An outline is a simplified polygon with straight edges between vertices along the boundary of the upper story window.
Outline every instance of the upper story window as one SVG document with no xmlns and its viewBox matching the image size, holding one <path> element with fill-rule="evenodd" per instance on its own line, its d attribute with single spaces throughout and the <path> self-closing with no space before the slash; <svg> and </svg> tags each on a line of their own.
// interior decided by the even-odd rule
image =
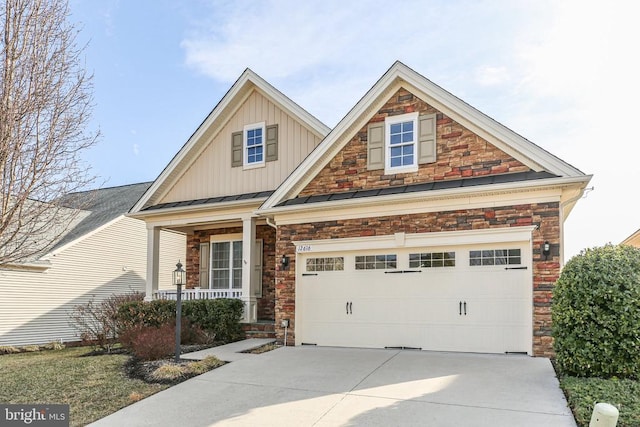
<svg viewBox="0 0 640 427">
<path fill-rule="evenodd" d="M 418 113 L 411 113 L 402 115 L 386 117 L 385 121 L 385 173 L 410 172 L 418 171 L 417 141 L 418 121 Z"/>
<path fill-rule="evenodd" d="M 278 160 L 278 124 L 267 125 L 263 122 L 244 126 L 242 131 L 233 132 L 231 136 L 231 167 L 243 167 L 243 169 L 251 169 L 265 166 L 265 162 L 270 162 Z"/>
<path fill-rule="evenodd" d="M 405 173 L 416 172 L 420 164 L 434 163 L 436 159 L 436 127 L 437 121 L 436 114 L 420 114 L 417 112 L 386 117 L 384 122 L 376 121 L 369 123 L 367 129 L 367 170 L 384 169 L 385 174 Z"/>
<path fill-rule="evenodd" d="M 262 123 L 255 124 L 244 126 L 243 137 L 243 143 L 244 161 L 243 163 L 245 167 L 258 166 L 264 165 L 265 159 L 264 150 L 265 152 L 265 124 Z"/>
</svg>

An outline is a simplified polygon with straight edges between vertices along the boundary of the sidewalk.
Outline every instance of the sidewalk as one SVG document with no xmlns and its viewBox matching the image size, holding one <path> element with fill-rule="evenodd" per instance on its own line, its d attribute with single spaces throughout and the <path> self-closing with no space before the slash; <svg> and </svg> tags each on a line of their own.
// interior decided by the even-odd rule
<svg viewBox="0 0 640 427">
<path fill-rule="evenodd" d="M 248 353 L 243 353 L 241 352 L 254 349 L 270 343 L 275 342 L 275 339 L 264 339 L 252 338 L 202 350 L 181 355 L 181 359 L 194 360 L 201 360 L 208 356 L 214 356 L 220 360 L 227 362 L 232 362 L 257 355 Z"/>
</svg>

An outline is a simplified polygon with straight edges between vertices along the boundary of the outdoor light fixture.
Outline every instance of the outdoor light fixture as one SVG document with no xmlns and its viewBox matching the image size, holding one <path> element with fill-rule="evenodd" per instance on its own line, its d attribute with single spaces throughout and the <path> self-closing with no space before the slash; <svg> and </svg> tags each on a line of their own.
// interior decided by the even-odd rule
<svg viewBox="0 0 640 427">
<path fill-rule="evenodd" d="M 173 271 L 172 279 L 173 283 L 177 288 L 176 301 L 176 320 L 175 343 L 175 361 L 177 364 L 180 360 L 181 327 L 181 294 L 182 286 L 186 281 L 186 273 L 183 269 L 180 260 L 176 265 L 177 268 Z"/>
<path fill-rule="evenodd" d="M 550 243 L 547 241 L 546 241 L 541 245 L 542 253 L 545 257 L 545 260 L 547 260 L 549 255 L 550 255 Z"/>
<path fill-rule="evenodd" d="M 285 255 L 283 255 L 281 259 L 281 265 L 283 270 L 287 270 L 289 265 L 289 257 Z"/>
</svg>

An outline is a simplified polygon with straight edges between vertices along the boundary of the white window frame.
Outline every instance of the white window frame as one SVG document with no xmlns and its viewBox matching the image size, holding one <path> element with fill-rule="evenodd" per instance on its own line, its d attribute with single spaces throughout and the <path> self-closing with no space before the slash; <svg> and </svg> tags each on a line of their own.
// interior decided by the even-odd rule
<svg viewBox="0 0 640 427">
<path fill-rule="evenodd" d="M 412 172 L 418 171 L 418 121 L 419 113 L 417 112 L 385 117 L 385 174 Z M 402 145 L 413 145 L 413 163 L 409 165 L 405 165 L 393 167 L 391 165 L 391 125 L 392 125 L 404 122 L 413 122 L 413 141 L 410 143 L 406 143 Z"/>
<path fill-rule="evenodd" d="M 266 153 L 266 126 L 265 122 L 261 122 L 257 123 L 251 124 L 243 126 L 243 169 L 249 169 L 261 167 L 265 167 Z M 257 129 L 261 129 L 262 133 L 262 141 L 261 145 L 262 149 L 262 160 L 258 162 L 249 163 L 248 156 L 248 131 Z"/>
<path fill-rule="evenodd" d="M 213 235 L 210 236 L 209 264 L 209 289 L 224 290 L 241 290 L 241 288 L 234 288 L 233 285 L 233 259 L 233 242 L 242 242 L 242 234 L 237 234 Z M 213 288 L 214 270 L 213 255 L 214 257 L 213 244 L 215 243 L 229 243 L 229 268 L 228 266 L 229 274 L 228 288 Z"/>
</svg>

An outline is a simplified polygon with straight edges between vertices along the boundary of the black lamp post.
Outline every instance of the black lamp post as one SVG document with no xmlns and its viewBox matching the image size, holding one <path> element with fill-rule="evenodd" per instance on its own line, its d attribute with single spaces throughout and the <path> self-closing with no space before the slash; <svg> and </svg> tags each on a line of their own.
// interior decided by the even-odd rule
<svg viewBox="0 0 640 427">
<path fill-rule="evenodd" d="M 176 308 L 176 320 L 175 343 L 175 361 L 177 364 L 180 360 L 181 327 L 181 295 L 182 285 L 185 284 L 186 278 L 186 273 L 183 269 L 180 260 L 176 265 L 177 268 L 173 272 L 173 284 L 177 287 Z"/>
</svg>

